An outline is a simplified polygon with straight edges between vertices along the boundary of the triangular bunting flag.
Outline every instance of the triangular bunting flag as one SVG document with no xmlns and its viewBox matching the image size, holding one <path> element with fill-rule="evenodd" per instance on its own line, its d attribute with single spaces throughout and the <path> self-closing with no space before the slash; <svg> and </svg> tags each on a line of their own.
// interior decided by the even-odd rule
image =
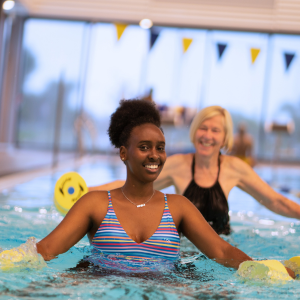
<svg viewBox="0 0 300 300">
<path fill-rule="evenodd" d="M 251 58 L 252 64 L 254 64 L 260 52 L 260 49 L 256 48 L 251 48 Z"/>
<path fill-rule="evenodd" d="M 224 52 L 227 46 L 227 44 L 223 44 L 219 43 L 217 44 L 218 50 L 219 60 L 221 59 Z"/>
<path fill-rule="evenodd" d="M 152 27 L 150 30 L 150 50 L 151 50 L 157 39 L 159 35 L 159 31 Z"/>
<path fill-rule="evenodd" d="M 117 34 L 117 40 L 120 40 L 121 37 L 124 32 L 125 28 L 126 30 L 127 25 L 125 24 L 114 24 L 116 28 Z"/>
<path fill-rule="evenodd" d="M 182 39 L 183 49 L 183 53 L 185 53 L 187 51 L 191 44 L 193 40 L 194 39 L 188 38 L 184 38 Z"/>
<path fill-rule="evenodd" d="M 291 63 L 295 56 L 295 54 L 293 53 L 284 53 L 285 57 L 286 67 L 286 71 L 288 70 Z"/>
</svg>

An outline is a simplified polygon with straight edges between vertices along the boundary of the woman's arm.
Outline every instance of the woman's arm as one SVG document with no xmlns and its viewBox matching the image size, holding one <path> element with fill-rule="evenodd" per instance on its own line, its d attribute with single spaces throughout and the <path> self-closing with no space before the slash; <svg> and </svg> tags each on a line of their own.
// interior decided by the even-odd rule
<svg viewBox="0 0 300 300">
<path fill-rule="evenodd" d="M 190 182 L 192 178 L 192 174 L 191 169 L 192 164 L 193 154 L 177 154 L 169 156 L 167 159 L 163 169 L 158 177 L 154 182 L 154 188 L 160 190 L 164 188 L 168 187 L 172 185 L 174 186 L 177 194 L 182 194 Z"/>
<path fill-rule="evenodd" d="M 266 182 L 264 182 L 252 168 L 238 158 L 231 158 L 234 159 L 234 163 L 232 167 L 238 174 L 239 180 L 238 187 L 249 194 L 253 197 L 260 203 L 272 211 L 276 213 L 287 217 L 296 218 L 300 219 L 300 205 L 278 193 L 271 188 Z"/>
<path fill-rule="evenodd" d="M 107 192 L 93 192 L 85 195 L 79 200 L 73 206 L 59 225 L 46 237 L 36 244 L 37 248 L 37 252 L 41 254 L 45 260 L 50 260 L 67 251 L 88 233 L 95 225 L 95 211 L 98 215 L 98 219 L 104 218 L 106 213 L 108 202 Z"/>
<path fill-rule="evenodd" d="M 174 172 L 176 172 L 172 163 L 174 159 L 174 156 L 176 160 L 176 156 L 178 155 L 173 155 L 169 157 L 168 157 L 161 172 L 157 178 L 154 182 L 154 189 L 159 190 L 166 188 L 174 184 L 172 176 L 173 171 Z"/>
<path fill-rule="evenodd" d="M 206 221 L 202 215 L 194 205 L 187 199 L 185 197 L 174 195 L 172 198 L 177 197 L 171 207 L 171 214 L 173 210 L 177 210 L 176 216 L 181 211 L 181 218 L 179 227 L 182 233 L 203 253 L 209 258 L 227 267 L 238 269 L 240 264 L 245 261 L 252 261 L 252 258 L 239 249 L 231 245 L 222 239 L 212 228 Z M 287 271 L 292 278 L 295 278 L 295 273 L 290 269 L 286 267 Z M 177 205 L 177 209 L 173 206 Z"/>
<path fill-rule="evenodd" d="M 107 191 L 115 189 L 122 187 L 125 183 L 125 181 L 123 180 L 115 180 L 115 181 L 101 185 L 97 186 L 89 187 L 88 188 L 89 191 Z"/>
<path fill-rule="evenodd" d="M 106 191 L 116 189 L 122 187 L 125 183 L 125 181 L 121 180 L 115 180 L 115 181 L 105 184 L 97 186 L 89 187 L 88 188 L 89 191 L 101 191 L 99 190 Z M 163 169 L 162 172 L 160 172 L 164 174 L 159 175 L 158 179 L 154 182 L 154 189 L 159 190 L 160 190 L 167 187 L 172 185 L 172 181 L 168 174 L 167 173 L 163 173 Z"/>
<path fill-rule="evenodd" d="M 169 157 L 168 157 L 160 174 L 156 180 L 154 182 L 154 189 L 159 190 L 163 189 L 172 185 L 174 185 L 173 177 L 174 173 L 181 172 L 178 169 L 181 163 L 183 155 L 180 154 L 176 154 Z M 108 191 L 106 190 L 111 190 L 122 187 L 125 183 L 125 181 L 121 180 L 115 180 L 115 181 L 105 184 L 88 188 L 90 192 L 91 191 L 102 190 Z"/>
<path fill-rule="evenodd" d="M 181 218 L 179 227 L 182 233 L 202 252 L 209 258 L 215 260 L 219 263 L 225 266 L 235 268 L 237 269 L 240 264 L 241 263 L 248 260 L 253 260 L 249 256 L 237 248 L 232 246 L 221 238 L 206 221 L 202 215 L 194 205 L 187 199 L 181 196 L 172 196 L 177 198 L 174 203 L 170 208 L 171 212 L 175 209 L 177 210 L 177 214 L 181 214 Z M 176 204 L 177 208 L 174 208 Z"/>
</svg>

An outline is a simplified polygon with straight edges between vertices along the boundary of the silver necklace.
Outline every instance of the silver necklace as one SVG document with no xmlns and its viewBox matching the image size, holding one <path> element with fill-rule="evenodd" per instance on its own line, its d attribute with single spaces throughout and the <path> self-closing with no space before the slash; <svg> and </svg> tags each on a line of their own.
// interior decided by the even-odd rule
<svg viewBox="0 0 300 300">
<path fill-rule="evenodd" d="M 145 203 L 141 204 L 137 204 L 130 200 L 125 194 L 123 190 L 123 188 L 121 188 L 121 190 L 124 196 L 127 200 L 138 208 L 143 207 L 151 200 L 155 193 L 155 190 L 154 190 L 152 195 Z"/>
</svg>

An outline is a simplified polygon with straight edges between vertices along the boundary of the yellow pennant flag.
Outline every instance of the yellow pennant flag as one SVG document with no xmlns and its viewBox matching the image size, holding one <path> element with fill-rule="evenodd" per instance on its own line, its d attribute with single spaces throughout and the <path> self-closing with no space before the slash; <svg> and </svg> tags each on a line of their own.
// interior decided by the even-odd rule
<svg viewBox="0 0 300 300">
<path fill-rule="evenodd" d="M 251 48 L 251 56 L 252 64 L 254 64 L 260 52 L 260 49 L 256 48 Z"/>
<path fill-rule="evenodd" d="M 185 53 L 187 51 L 191 44 L 193 40 L 194 39 L 188 38 L 184 38 L 182 39 L 183 47 L 183 53 Z"/>
<path fill-rule="evenodd" d="M 119 41 L 127 26 L 126 24 L 118 24 L 120 23 L 116 24 L 118 23 L 114 24 L 116 28 L 117 34 L 117 40 Z"/>
</svg>

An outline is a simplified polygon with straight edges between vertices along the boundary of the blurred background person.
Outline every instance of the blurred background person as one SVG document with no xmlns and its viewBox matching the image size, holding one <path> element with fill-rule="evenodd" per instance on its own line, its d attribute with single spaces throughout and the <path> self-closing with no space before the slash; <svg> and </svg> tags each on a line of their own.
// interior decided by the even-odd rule
<svg viewBox="0 0 300 300">
<path fill-rule="evenodd" d="M 250 134 L 247 133 L 247 129 L 245 124 L 241 122 L 238 126 L 238 130 L 234 137 L 233 147 L 231 151 L 231 154 L 237 157 L 238 157 L 253 167 L 255 163 L 255 161 L 253 157 L 253 139 Z"/>
</svg>

